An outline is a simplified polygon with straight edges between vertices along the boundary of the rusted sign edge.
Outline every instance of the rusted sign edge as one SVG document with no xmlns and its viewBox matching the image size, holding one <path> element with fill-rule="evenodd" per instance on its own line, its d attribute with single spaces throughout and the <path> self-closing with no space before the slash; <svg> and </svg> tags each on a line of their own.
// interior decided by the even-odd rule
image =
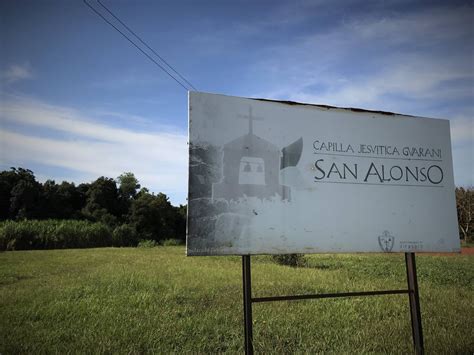
<svg viewBox="0 0 474 355">
<path fill-rule="evenodd" d="M 292 101 L 280 100 L 275 100 L 259 98 L 248 98 L 248 99 L 267 102 L 272 102 L 284 104 L 292 106 L 298 106 L 296 105 L 305 106 L 309 106 L 321 108 L 329 110 L 329 109 L 333 109 L 348 110 L 354 112 L 372 113 L 393 116 L 398 115 L 396 116 L 416 117 L 420 116 L 416 116 L 391 112 L 385 111 L 364 109 L 351 107 L 341 107 L 319 104 L 313 104 L 296 102 Z"/>
</svg>

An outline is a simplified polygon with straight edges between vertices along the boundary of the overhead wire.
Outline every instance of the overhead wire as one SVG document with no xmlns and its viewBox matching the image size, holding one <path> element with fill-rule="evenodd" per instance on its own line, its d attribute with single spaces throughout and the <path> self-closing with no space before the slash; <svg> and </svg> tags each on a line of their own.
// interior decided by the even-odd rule
<svg viewBox="0 0 474 355">
<path fill-rule="evenodd" d="M 147 53 L 131 39 L 111 22 L 85 0 L 82 1 L 95 13 L 118 32 L 151 61 L 162 70 L 170 77 L 182 87 L 187 91 L 194 87 L 192 85 L 189 87 L 186 86 L 181 82 L 159 63 Z"/>
<path fill-rule="evenodd" d="M 138 35 L 108 8 L 99 0 L 96 1 L 114 18 L 122 25 L 136 38 L 145 46 L 152 52 L 164 63 L 176 74 L 185 82 L 192 88 L 195 90 L 198 90 L 172 66 L 161 56 L 151 47 Z"/>
</svg>

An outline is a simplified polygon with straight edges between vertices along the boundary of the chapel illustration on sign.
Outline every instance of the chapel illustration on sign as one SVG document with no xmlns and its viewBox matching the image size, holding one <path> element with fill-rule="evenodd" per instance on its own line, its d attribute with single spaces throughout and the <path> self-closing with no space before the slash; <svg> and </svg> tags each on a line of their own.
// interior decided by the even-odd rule
<svg viewBox="0 0 474 355">
<path fill-rule="evenodd" d="M 283 200 L 291 200 L 291 191 L 289 186 L 281 185 L 279 179 L 281 170 L 287 167 L 296 167 L 301 157 L 303 146 L 303 141 L 302 137 L 280 150 L 277 146 L 254 134 L 253 127 L 254 121 L 263 121 L 263 118 L 253 116 L 251 105 L 248 115 L 240 115 L 239 118 L 248 119 L 248 133 L 241 136 L 223 145 L 222 180 L 212 185 L 212 199 L 236 200 L 243 196 L 265 199 L 278 195 Z"/>
</svg>

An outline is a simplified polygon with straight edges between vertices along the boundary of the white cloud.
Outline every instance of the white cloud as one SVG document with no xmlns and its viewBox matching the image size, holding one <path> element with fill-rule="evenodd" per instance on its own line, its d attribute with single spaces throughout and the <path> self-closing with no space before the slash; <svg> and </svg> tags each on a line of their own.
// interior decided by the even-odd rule
<svg viewBox="0 0 474 355">
<path fill-rule="evenodd" d="M 377 18 L 364 18 L 347 24 L 347 30 L 351 32 L 355 37 L 366 40 L 382 40 L 388 42 L 390 45 L 404 43 L 417 43 L 418 47 L 422 47 L 443 42 L 456 40 L 464 36 L 469 36 L 472 32 L 471 24 L 472 20 L 472 8 L 469 6 L 446 6 L 435 7 L 423 8 L 413 11 L 405 11 L 401 13 L 384 14 Z"/>
<path fill-rule="evenodd" d="M 118 89 L 123 90 L 124 88 L 135 87 L 140 87 L 147 86 L 156 85 L 163 81 L 159 76 L 142 76 L 132 72 L 131 73 L 125 74 L 121 76 L 114 76 L 113 78 L 105 79 L 101 81 L 95 81 L 90 84 L 92 88 L 95 88 L 107 90 L 116 90 Z"/>
<path fill-rule="evenodd" d="M 474 28 L 472 24 L 473 8 L 468 6 L 464 7 L 443 7 L 418 8 L 410 12 L 375 13 L 353 17 L 328 31 L 320 31 L 317 27 L 302 39 L 267 49 L 265 57 L 253 70 L 262 74 L 258 81 L 271 84 L 250 96 L 351 107 L 390 111 L 422 116 L 451 119 L 454 167 L 456 183 L 461 185 L 472 184 L 473 174 L 474 135 L 473 128 L 474 92 L 471 87 L 474 80 L 472 59 Z"/>
<path fill-rule="evenodd" d="M 448 88 L 444 87 L 444 83 L 460 80 L 474 79 L 474 72 L 466 72 L 457 68 L 448 68 L 438 63 L 426 63 L 420 58 L 412 58 L 409 66 L 405 63 L 393 66 L 382 71 L 351 79 L 331 80 L 327 77 L 320 78 L 319 82 L 324 83 L 325 89 L 322 93 L 306 89 L 309 84 L 299 88 L 295 88 L 291 91 L 281 87 L 279 92 L 270 93 L 270 95 L 289 98 L 289 100 L 327 104 L 337 106 L 349 106 L 398 112 L 404 111 L 404 113 L 417 114 L 414 100 L 424 104 L 426 100 L 473 99 L 473 93 L 468 89 L 461 87 L 454 87 Z M 396 98 L 386 97 L 390 95 L 398 97 Z"/>
<path fill-rule="evenodd" d="M 434 8 L 415 12 L 384 14 L 367 16 L 344 22 L 330 31 L 310 33 L 301 40 L 288 42 L 288 44 L 276 46 L 268 50 L 265 57 L 257 66 L 257 70 L 263 74 L 262 82 L 271 82 L 272 89 L 259 92 L 252 96 L 261 96 L 331 104 L 341 106 L 354 106 L 390 110 L 382 106 L 395 101 L 385 99 L 386 95 L 397 95 L 415 99 L 428 99 L 454 97 L 473 98 L 472 86 L 466 87 L 451 87 L 447 89 L 445 84 L 457 80 L 473 79 L 471 38 L 474 34 L 472 24 L 472 10 L 468 7 Z"/>
<path fill-rule="evenodd" d="M 453 164 L 454 174 L 456 186 L 474 187 L 474 153 L 473 144 L 471 140 L 471 143 L 464 146 L 454 147 L 453 152 Z"/>
<path fill-rule="evenodd" d="M 62 168 L 78 172 L 68 178 L 76 182 L 75 175 L 92 180 L 102 175 L 114 178 L 126 171 L 132 171 L 143 185 L 154 191 L 164 192 L 175 197 L 174 203 L 183 203 L 187 182 L 187 135 L 179 130 L 163 132 L 138 132 L 124 128 L 118 128 L 94 122 L 94 118 L 76 110 L 64 107 L 50 105 L 30 99 L 7 98 L 2 103 L 0 119 L 10 127 L 1 130 L 1 152 L 0 160 L 3 165 L 28 166 L 33 163 Z M 44 177 L 46 172 L 39 172 Z"/>
<path fill-rule="evenodd" d="M 8 83 L 12 83 L 23 80 L 30 79 L 33 77 L 32 69 L 31 68 L 29 64 L 12 64 L 14 65 L 10 65 L 7 69 L 5 69 L 1 75 L 1 79 Z"/>
<path fill-rule="evenodd" d="M 451 137 L 453 148 L 452 152 L 453 154 L 453 164 L 455 179 L 457 185 L 474 187 L 474 121 L 471 117 L 461 116 L 451 121 Z"/>
<path fill-rule="evenodd" d="M 451 121 L 451 137 L 453 144 L 459 145 L 470 141 L 471 147 L 471 155 L 474 148 L 474 119 L 466 117 L 462 117 Z"/>
</svg>

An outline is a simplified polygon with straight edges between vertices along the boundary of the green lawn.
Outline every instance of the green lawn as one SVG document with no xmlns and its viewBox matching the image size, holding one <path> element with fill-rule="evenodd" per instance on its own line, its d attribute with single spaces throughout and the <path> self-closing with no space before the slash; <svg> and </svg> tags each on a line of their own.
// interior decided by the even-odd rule
<svg viewBox="0 0 474 355">
<path fill-rule="evenodd" d="M 141 248 L 34 251 L 0 253 L 0 354 L 35 353 L 92 352 L 96 353 L 189 352 L 207 353 L 243 351 L 241 257 L 184 257 L 184 247 L 160 247 L 147 249 Z M 412 345 L 407 294 L 383 296 L 262 303 L 253 305 L 255 350 L 262 353 L 315 352 L 340 352 L 411 353 Z M 266 256 L 252 258 L 253 296 L 406 288 L 404 261 L 403 255 L 360 255 L 313 255 L 308 257 L 308 267 L 296 269 L 275 264 Z M 474 256 L 421 256 L 417 258 L 425 347 L 427 353 L 474 353 Z"/>
</svg>

